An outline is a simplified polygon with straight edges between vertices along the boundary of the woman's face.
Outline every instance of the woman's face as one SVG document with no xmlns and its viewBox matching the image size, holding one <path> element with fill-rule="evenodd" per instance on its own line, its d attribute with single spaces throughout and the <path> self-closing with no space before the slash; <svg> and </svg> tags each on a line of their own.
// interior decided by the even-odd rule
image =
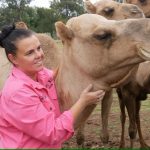
<svg viewBox="0 0 150 150">
<path fill-rule="evenodd" d="M 13 61 L 12 61 L 16 66 L 17 67 L 33 79 L 34 79 L 35 81 L 37 72 L 38 72 L 43 69 L 43 61 L 44 55 L 43 51 L 41 47 L 41 45 L 38 39 L 35 35 L 31 35 L 31 36 L 17 41 L 16 44 L 17 49 L 16 56 L 13 56 Z"/>
</svg>

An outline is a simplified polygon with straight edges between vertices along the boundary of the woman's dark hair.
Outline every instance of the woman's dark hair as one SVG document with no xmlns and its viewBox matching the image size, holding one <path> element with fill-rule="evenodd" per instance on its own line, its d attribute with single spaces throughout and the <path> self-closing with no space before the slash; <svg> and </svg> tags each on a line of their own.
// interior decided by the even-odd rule
<svg viewBox="0 0 150 150">
<path fill-rule="evenodd" d="M 30 30 L 26 29 L 17 29 L 16 30 L 15 25 L 7 25 L 3 27 L 0 33 L 0 46 L 4 48 L 6 53 L 7 58 L 8 58 L 8 54 L 11 54 L 15 56 L 16 54 L 17 49 L 16 45 L 16 41 L 22 39 L 29 37 L 34 34 L 34 32 Z"/>
</svg>

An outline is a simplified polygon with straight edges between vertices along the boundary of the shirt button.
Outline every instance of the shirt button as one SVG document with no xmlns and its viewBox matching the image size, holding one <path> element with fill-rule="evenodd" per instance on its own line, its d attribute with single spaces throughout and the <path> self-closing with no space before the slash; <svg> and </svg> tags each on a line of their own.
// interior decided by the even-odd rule
<svg viewBox="0 0 150 150">
<path fill-rule="evenodd" d="M 52 107 L 50 107 L 50 110 L 52 110 Z"/>
</svg>

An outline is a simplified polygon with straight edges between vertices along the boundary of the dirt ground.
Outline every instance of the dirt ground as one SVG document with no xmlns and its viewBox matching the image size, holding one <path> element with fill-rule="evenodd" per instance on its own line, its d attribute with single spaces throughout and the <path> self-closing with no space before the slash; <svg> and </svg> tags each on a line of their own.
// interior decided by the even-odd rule
<svg viewBox="0 0 150 150">
<path fill-rule="evenodd" d="M 86 123 L 85 130 L 85 148 L 118 148 L 119 146 L 120 137 L 121 131 L 120 116 L 120 112 L 119 108 L 118 99 L 116 94 L 114 91 L 113 98 L 113 102 L 111 110 L 109 117 L 109 132 L 110 136 L 108 144 L 104 145 L 103 144 L 100 139 L 101 121 L 100 114 L 100 105 L 97 106 L 95 110 L 89 118 Z M 150 112 L 150 97 L 149 95 L 147 100 L 142 102 L 141 111 L 141 124 L 142 128 L 143 136 L 146 142 L 146 143 L 150 145 L 150 116 L 149 118 Z M 63 145 L 64 148 L 77 148 L 76 140 L 74 135 L 70 140 Z M 128 148 L 130 144 L 128 133 L 128 118 L 127 116 L 126 123 L 125 134 L 126 148 Z M 138 136 L 137 134 L 137 138 L 134 144 L 134 148 L 140 148 L 139 139 L 138 141 Z"/>
</svg>

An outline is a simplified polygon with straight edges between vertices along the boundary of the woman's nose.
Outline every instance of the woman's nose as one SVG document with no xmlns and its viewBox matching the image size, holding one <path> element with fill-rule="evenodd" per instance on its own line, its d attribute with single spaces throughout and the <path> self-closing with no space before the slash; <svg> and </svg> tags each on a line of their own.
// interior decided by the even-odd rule
<svg viewBox="0 0 150 150">
<path fill-rule="evenodd" d="M 36 58 L 40 58 L 42 56 L 42 52 L 40 51 L 36 51 L 36 55 L 35 53 Z"/>
</svg>

